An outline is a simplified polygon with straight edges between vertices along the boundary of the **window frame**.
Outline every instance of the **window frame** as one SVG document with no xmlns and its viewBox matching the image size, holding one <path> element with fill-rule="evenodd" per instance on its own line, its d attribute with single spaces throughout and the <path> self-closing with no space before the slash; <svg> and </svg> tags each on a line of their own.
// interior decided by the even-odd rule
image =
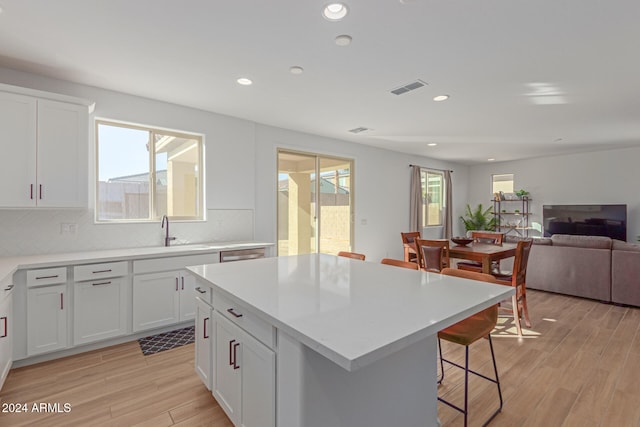
<svg viewBox="0 0 640 427">
<path fill-rule="evenodd" d="M 422 213 L 422 223 L 424 228 L 433 227 L 440 227 L 444 226 L 444 214 L 446 199 L 446 185 L 445 181 L 446 179 L 444 171 L 426 168 L 420 168 L 421 176 L 421 185 L 423 210 Z M 438 175 L 440 179 L 439 203 L 440 207 L 438 211 L 438 219 L 437 224 L 429 224 L 429 205 L 433 202 L 429 202 L 429 174 L 434 175 Z"/>
<path fill-rule="evenodd" d="M 95 186 L 94 207 L 95 213 L 94 218 L 95 224 L 134 223 L 148 223 L 159 222 L 162 217 L 158 214 L 156 201 L 157 183 L 156 158 L 155 135 L 158 134 L 196 140 L 199 150 L 197 179 L 199 184 L 196 195 L 198 215 L 194 216 L 180 216 L 166 215 L 173 221 L 195 222 L 206 221 L 205 178 L 205 150 L 204 135 L 199 133 L 171 129 L 103 118 L 96 118 L 94 126 L 95 132 L 94 148 L 95 152 L 95 171 L 94 180 Z M 99 208 L 100 181 L 99 177 L 100 165 L 99 148 L 100 144 L 99 129 L 101 125 L 131 129 L 149 132 L 149 216 L 145 218 L 113 219 L 101 219 Z"/>
</svg>

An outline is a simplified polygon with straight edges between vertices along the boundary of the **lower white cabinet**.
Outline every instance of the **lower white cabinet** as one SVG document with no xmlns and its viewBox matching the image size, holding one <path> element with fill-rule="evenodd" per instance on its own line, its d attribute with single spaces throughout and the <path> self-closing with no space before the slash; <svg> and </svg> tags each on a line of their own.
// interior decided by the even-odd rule
<svg viewBox="0 0 640 427">
<path fill-rule="evenodd" d="M 83 344 L 123 335 L 127 332 L 126 328 L 127 292 L 127 279 L 120 277 L 83 282 L 76 282 L 74 288 L 74 345 Z"/>
<path fill-rule="evenodd" d="M 12 324 L 13 320 L 12 313 L 12 284 L 2 282 L 0 289 L 0 390 L 12 366 L 13 338 Z"/>
<path fill-rule="evenodd" d="M 34 355 L 68 347 L 68 322 L 69 304 L 66 284 L 29 288 L 27 292 L 27 355 Z"/>
<path fill-rule="evenodd" d="M 214 341 L 214 335 L 215 331 L 212 329 L 213 321 L 213 307 L 199 298 L 196 298 L 196 303 L 195 340 L 195 371 L 207 388 L 211 391 L 212 385 L 212 366 L 213 362 L 212 355 L 212 344 Z"/>
<path fill-rule="evenodd" d="M 236 427 L 275 427 L 275 352 L 254 338 L 223 315 L 216 311 L 214 315 L 215 323 L 215 339 L 213 359 L 214 365 L 213 388 L 213 395 Z"/>
<path fill-rule="evenodd" d="M 157 273 L 140 274 L 133 277 L 133 331 L 135 332 L 164 326 L 195 318 L 196 305 L 195 300 L 195 279 L 184 270 Z"/>
</svg>

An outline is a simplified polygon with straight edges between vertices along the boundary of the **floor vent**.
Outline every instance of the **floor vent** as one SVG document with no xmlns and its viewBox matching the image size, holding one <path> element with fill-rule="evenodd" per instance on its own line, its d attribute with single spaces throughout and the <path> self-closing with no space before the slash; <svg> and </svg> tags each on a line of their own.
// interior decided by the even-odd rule
<svg viewBox="0 0 640 427">
<path fill-rule="evenodd" d="M 406 93 L 425 86 L 427 85 L 427 83 L 421 80 L 417 80 L 415 81 L 407 84 L 397 88 L 390 91 L 392 94 L 399 95 Z"/>
</svg>

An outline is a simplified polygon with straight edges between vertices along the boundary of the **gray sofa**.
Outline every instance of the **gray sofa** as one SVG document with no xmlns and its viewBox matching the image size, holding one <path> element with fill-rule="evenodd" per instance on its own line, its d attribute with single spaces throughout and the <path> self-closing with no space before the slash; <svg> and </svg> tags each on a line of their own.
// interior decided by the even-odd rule
<svg viewBox="0 0 640 427">
<path fill-rule="evenodd" d="M 593 236 L 561 235 L 556 234 L 549 238 L 534 239 L 527 270 L 527 288 L 536 289 L 626 305 L 640 306 L 640 245 L 614 240 L 607 237 Z"/>
</svg>

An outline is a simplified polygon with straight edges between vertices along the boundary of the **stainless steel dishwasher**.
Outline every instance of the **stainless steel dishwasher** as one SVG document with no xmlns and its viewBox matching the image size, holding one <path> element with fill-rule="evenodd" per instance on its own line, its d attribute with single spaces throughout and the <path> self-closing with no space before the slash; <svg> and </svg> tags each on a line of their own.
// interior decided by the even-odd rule
<svg viewBox="0 0 640 427">
<path fill-rule="evenodd" d="M 257 259 L 265 257 L 265 247 L 261 248 L 243 249 L 228 250 L 224 250 L 220 252 L 220 262 L 230 262 L 235 261 Z"/>
</svg>

